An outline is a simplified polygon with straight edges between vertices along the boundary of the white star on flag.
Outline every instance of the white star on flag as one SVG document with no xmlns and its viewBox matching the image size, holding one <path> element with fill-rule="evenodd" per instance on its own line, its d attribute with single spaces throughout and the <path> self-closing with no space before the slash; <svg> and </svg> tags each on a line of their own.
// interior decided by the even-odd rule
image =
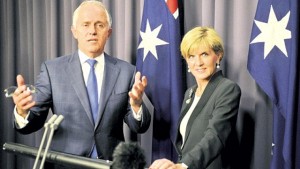
<svg viewBox="0 0 300 169">
<path fill-rule="evenodd" d="M 272 49 L 276 46 L 284 53 L 287 58 L 288 56 L 284 40 L 286 39 L 290 39 L 291 37 L 291 31 L 286 29 L 290 16 L 290 10 L 279 22 L 277 19 L 274 11 L 272 5 L 271 7 L 268 22 L 269 23 L 266 23 L 255 20 L 255 23 L 260 30 L 261 32 L 256 38 L 252 40 L 251 44 L 260 42 L 264 42 L 264 59 L 265 59 Z"/>
<path fill-rule="evenodd" d="M 142 39 L 138 47 L 138 49 L 144 48 L 144 52 L 143 61 L 144 61 L 146 57 L 149 52 L 150 51 L 154 56 L 158 61 L 157 51 L 156 50 L 156 46 L 169 44 L 166 42 L 158 38 L 157 37 L 160 31 L 162 24 L 156 28 L 152 31 L 151 30 L 150 23 L 149 25 L 149 20 L 147 20 L 146 28 L 145 32 L 140 31 L 140 35 Z"/>
</svg>

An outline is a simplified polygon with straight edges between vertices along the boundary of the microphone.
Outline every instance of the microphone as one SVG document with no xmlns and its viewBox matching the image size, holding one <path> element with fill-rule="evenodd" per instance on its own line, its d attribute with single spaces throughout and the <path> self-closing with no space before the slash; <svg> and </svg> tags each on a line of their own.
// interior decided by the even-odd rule
<svg viewBox="0 0 300 169">
<path fill-rule="evenodd" d="M 55 120 L 55 121 L 50 124 L 50 133 L 48 138 L 46 148 L 45 146 L 45 151 L 44 151 L 42 160 L 40 165 L 40 169 L 44 169 L 43 168 L 47 154 L 48 151 L 53 138 L 54 132 L 58 127 L 63 120 L 65 118 L 61 115 L 59 115 Z"/>
<path fill-rule="evenodd" d="M 65 118 L 61 115 L 59 115 L 57 119 L 52 123 L 50 127 L 54 129 L 55 131 L 63 120 Z"/>
<path fill-rule="evenodd" d="M 121 142 L 115 149 L 113 153 L 113 161 L 111 166 L 110 169 L 144 169 L 146 162 L 145 158 L 144 151 L 137 143 L 130 142 L 130 143 Z"/>
<path fill-rule="evenodd" d="M 45 126 L 45 130 L 43 134 L 43 135 L 39 148 L 34 164 L 33 169 L 36 169 L 40 156 L 42 149 L 43 146 L 45 141 L 46 136 L 48 131 L 49 125 L 53 123 L 57 118 L 57 115 L 55 114 L 48 120 L 49 121 L 45 123 L 44 128 Z"/>
</svg>

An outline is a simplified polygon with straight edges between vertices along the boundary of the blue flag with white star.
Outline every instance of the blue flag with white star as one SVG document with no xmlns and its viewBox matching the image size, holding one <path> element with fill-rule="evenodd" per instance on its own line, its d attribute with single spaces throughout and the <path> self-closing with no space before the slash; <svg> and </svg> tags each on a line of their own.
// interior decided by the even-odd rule
<svg viewBox="0 0 300 169">
<path fill-rule="evenodd" d="M 299 147 L 300 143 L 300 104 L 299 91 L 300 87 L 299 68 L 299 52 L 298 48 L 299 30 L 299 10 L 298 0 L 259 0 L 253 25 L 249 49 L 248 62 L 248 70 L 257 83 L 273 102 L 273 135 L 272 152 L 272 158 L 271 169 L 291 169 L 300 168 L 300 151 Z"/>
<path fill-rule="evenodd" d="M 178 3 L 177 0 L 145 0 L 144 4 L 142 20 L 140 30 L 139 45 L 138 45 L 136 66 L 138 71 L 139 71 L 148 78 L 148 85 L 145 92 L 154 107 L 152 149 L 152 161 L 153 161 L 159 158 L 166 158 L 177 161 L 177 155 L 171 141 L 175 137 L 176 129 L 183 97 L 182 58 L 180 52 L 180 46 L 181 36 L 180 32 Z"/>
</svg>

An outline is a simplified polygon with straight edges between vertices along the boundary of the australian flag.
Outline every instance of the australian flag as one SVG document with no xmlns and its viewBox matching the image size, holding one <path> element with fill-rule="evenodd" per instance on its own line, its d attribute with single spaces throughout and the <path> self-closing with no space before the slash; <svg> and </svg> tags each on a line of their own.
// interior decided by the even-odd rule
<svg viewBox="0 0 300 169">
<path fill-rule="evenodd" d="M 177 160 L 177 154 L 171 140 L 175 137 L 177 121 L 179 116 L 183 97 L 183 93 L 182 62 L 183 60 L 180 53 L 180 44 L 181 38 L 179 20 L 178 0 L 145 0 L 144 4 L 142 20 L 140 30 L 139 44 L 138 45 L 136 66 L 138 71 L 139 71 L 148 78 L 148 85 L 145 92 L 154 107 L 152 149 L 152 161 L 153 161 L 159 158 L 167 158 L 171 160 Z"/>
<path fill-rule="evenodd" d="M 272 152 L 272 158 L 271 169 L 300 169 L 300 96 L 300 81 L 299 74 L 300 70 L 299 65 L 300 61 L 299 50 L 299 0 L 259 0 L 253 25 L 249 49 L 248 64 L 248 70 L 257 83 L 273 102 L 273 135 Z"/>
</svg>

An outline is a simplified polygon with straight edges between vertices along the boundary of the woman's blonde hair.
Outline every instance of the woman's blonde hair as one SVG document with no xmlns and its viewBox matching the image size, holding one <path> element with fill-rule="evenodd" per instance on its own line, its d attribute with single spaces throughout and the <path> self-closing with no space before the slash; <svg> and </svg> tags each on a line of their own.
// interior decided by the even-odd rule
<svg viewBox="0 0 300 169">
<path fill-rule="evenodd" d="M 191 51 L 197 50 L 201 44 L 207 47 L 212 49 L 217 55 L 221 54 L 220 56 L 222 57 L 224 53 L 224 49 L 222 40 L 220 36 L 218 34 L 213 28 L 205 27 L 195 27 L 186 33 L 183 38 L 180 47 L 181 53 L 182 55 L 186 60 L 189 56 Z"/>
</svg>

